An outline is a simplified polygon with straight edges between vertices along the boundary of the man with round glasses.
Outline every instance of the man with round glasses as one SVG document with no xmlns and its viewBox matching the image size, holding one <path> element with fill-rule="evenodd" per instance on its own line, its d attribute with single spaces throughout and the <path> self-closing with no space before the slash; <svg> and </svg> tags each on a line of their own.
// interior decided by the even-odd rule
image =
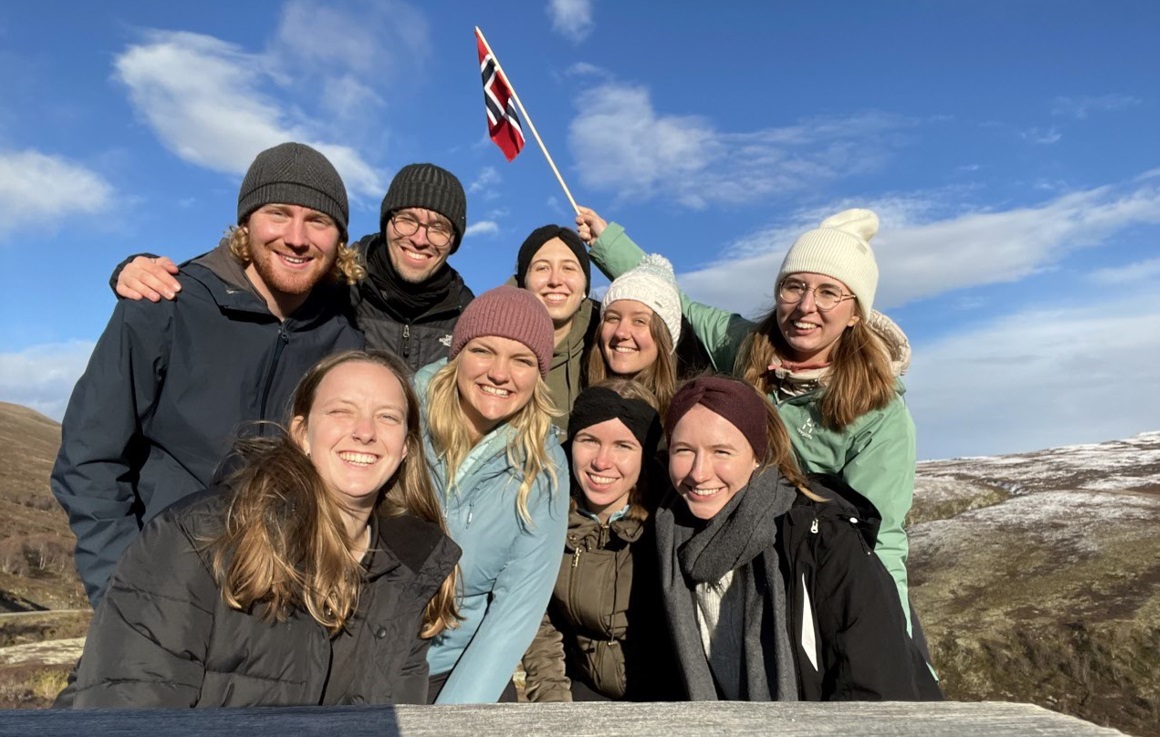
<svg viewBox="0 0 1160 737">
<path fill-rule="evenodd" d="M 368 276 L 355 291 L 355 318 L 370 347 L 391 350 L 415 370 L 446 355 L 453 329 L 462 311 L 474 296 L 457 271 L 446 263 L 449 256 L 457 250 L 466 228 L 466 196 L 460 181 L 450 172 L 429 162 L 404 166 L 394 178 L 381 205 L 380 232 L 361 238 L 359 245 L 366 257 Z"/>
</svg>

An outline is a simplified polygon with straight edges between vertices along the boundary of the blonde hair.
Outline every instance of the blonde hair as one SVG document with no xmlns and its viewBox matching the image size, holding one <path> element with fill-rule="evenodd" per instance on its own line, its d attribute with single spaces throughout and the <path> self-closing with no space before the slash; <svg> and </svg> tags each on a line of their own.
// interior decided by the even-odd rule
<svg viewBox="0 0 1160 737">
<path fill-rule="evenodd" d="M 886 407 L 896 396 L 894 373 L 891 368 L 888 350 L 883 342 L 864 321 L 860 319 L 842 332 L 831 354 L 831 368 L 822 380 L 824 389 L 818 406 L 823 426 L 841 432 L 865 413 Z M 789 347 L 780 330 L 775 306 L 747 336 L 738 354 L 736 373 L 766 395 L 776 391 L 776 378 L 768 367 L 788 357 Z"/>
<path fill-rule="evenodd" d="M 518 469 L 522 476 L 516 499 L 517 512 L 526 526 L 531 524 L 527 501 L 536 479 L 543 471 L 549 475 L 549 495 L 560 486 L 555 467 L 549 460 L 546 441 L 549 432 L 553 432 L 552 418 L 560 414 L 554 405 L 549 388 L 539 372 L 529 401 L 504 422 L 512 428 L 515 437 L 506 444 L 507 463 L 514 469 Z M 469 430 L 470 423 L 462 407 L 457 385 L 457 373 L 463 353 L 460 352 L 434 374 L 427 388 L 428 408 L 427 426 L 435 451 L 446 467 L 447 491 L 451 493 L 457 470 L 476 443 Z"/>
<path fill-rule="evenodd" d="M 264 619 L 284 622 L 294 607 L 301 607 L 332 634 L 340 632 L 357 610 L 363 568 L 351 553 L 356 547 L 346 530 L 339 506 L 301 446 L 284 430 L 274 436 L 239 440 L 234 447 L 244 464 L 226 480 L 232 493 L 222 534 L 207 544 L 212 556 L 212 567 L 226 604 L 243 612 L 262 604 Z M 309 370 L 298 384 L 292 402 L 291 417 L 307 418 L 322 380 L 337 366 L 351 362 L 367 362 L 387 368 L 401 382 L 407 405 L 406 455 L 396 472 L 381 491 L 374 514 L 389 518 L 409 513 L 446 531 L 441 511 L 426 469 L 417 399 L 409 383 L 407 367 L 397 358 L 385 352 L 348 351 L 328 356 Z M 452 572 L 426 607 L 420 636 L 427 638 L 457 624 L 456 593 L 457 574 Z"/>
<path fill-rule="evenodd" d="M 657 403 L 658 411 L 663 417 L 676 390 L 677 376 L 674 348 L 670 332 L 661 317 L 653 310 L 649 325 L 650 333 L 657 347 L 657 360 L 632 376 L 621 377 L 635 380 L 652 393 Z M 618 375 L 612 373 L 604 354 L 604 342 L 601 338 L 602 328 L 598 327 L 596 343 L 589 352 L 587 371 L 587 385 L 592 385 Z M 603 312 L 599 324 L 603 325 Z"/>
<path fill-rule="evenodd" d="M 343 280 L 350 286 L 363 280 L 367 274 L 362 257 L 357 248 L 349 245 L 344 241 L 340 241 L 338 245 L 336 261 L 328 277 L 333 284 Z M 226 236 L 227 244 L 231 254 L 245 267 L 249 265 L 252 259 L 248 229 L 244 226 L 230 226 Z"/>
</svg>

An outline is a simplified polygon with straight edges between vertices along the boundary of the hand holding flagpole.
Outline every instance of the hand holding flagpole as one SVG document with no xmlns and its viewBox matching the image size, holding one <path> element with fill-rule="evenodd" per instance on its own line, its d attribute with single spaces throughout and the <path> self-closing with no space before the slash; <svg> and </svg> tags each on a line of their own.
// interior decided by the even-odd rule
<svg viewBox="0 0 1160 737">
<path fill-rule="evenodd" d="M 475 28 L 489 122 L 489 134 L 511 162 L 523 147 L 523 136 L 519 118 L 510 108 L 508 97 L 516 104 L 574 210 L 579 215 L 579 208 L 544 144 L 527 112 L 478 26 Z"/>
</svg>

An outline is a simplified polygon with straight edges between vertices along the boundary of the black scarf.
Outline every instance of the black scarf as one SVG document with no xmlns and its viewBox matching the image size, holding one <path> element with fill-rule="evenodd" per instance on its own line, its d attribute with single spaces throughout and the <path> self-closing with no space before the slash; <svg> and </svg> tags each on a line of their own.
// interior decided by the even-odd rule
<svg viewBox="0 0 1160 737">
<path fill-rule="evenodd" d="M 426 280 L 420 283 L 412 283 L 403 279 L 394 268 L 389 255 L 389 246 L 381 233 L 370 242 L 367 251 L 368 275 L 383 297 L 398 314 L 412 316 L 420 316 L 445 299 L 453 285 L 455 272 L 445 263 Z"/>
<path fill-rule="evenodd" d="M 796 671 L 788 631 L 789 612 L 776 544 L 778 518 L 791 508 L 797 493 L 774 469 L 756 477 L 711 520 L 703 522 L 694 518 L 675 491 L 655 514 L 663 600 L 690 700 L 718 700 L 718 693 L 696 621 L 693 591 L 697 584 L 715 581 L 735 570 L 733 586 L 744 586 L 744 690 L 749 701 L 792 701 L 798 699 Z"/>
</svg>

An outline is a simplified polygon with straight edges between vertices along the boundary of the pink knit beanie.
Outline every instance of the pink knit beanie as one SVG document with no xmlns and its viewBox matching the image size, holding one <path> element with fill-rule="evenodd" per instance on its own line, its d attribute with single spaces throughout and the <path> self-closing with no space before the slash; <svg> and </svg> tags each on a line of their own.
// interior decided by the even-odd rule
<svg viewBox="0 0 1160 737">
<path fill-rule="evenodd" d="M 547 378 L 554 349 L 554 329 L 552 320 L 546 308 L 530 291 L 512 286 L 503 285 L 488 291 L 472 300 L 458 320 L 453 332 L 448 358 L 453 359 L 470 340 L 484 336 L 496 336 L 515 340 L 526 346 L 536 355 L 542 377 Z"/>
</svg>

